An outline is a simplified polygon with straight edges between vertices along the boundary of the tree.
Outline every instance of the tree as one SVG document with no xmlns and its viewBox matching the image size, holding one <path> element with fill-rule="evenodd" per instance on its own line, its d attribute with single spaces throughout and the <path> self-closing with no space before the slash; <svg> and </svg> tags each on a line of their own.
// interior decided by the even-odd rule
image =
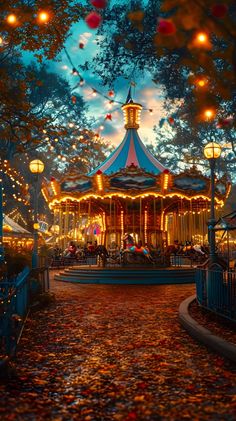
<svg viewBox="0 0 236 421">
<path fill-rule="evenodd" d="M 190 1 L 165 0 L 158 2 L 150 0 L 146 2 L 137 0 L 127 4 L 111 5 L 106 11 L 104 23 L 99 32 L 103 35 L 100 45 L 101 50 L 94 61 L 94 69 L 103 79 L 104 84 L 112 85 L 117 77 L 124 76 L 131 81 L 135 74 L 145 76 L 146 72 L 151 73 L 153 81 L 158 87 L 162 87 L 165 98 L 165 104 L 167 119 L 174 120 L 170 123 L 173 128 L 174 137 L 170 139 L 161 136 L 164 131 L 156 127 L 156 132 L 160 141 L 157 145 L 157 149 L 172 168 L 176 168 L 177 162 L 184 168 L 184 162 L 188 165 L 196 161 L 196 157 L 207 140 L 223 140 L 227 145 L 231 144 L 231 155 L 229 149 L 223 150 L 226 160 L 230 165 L 222 166 L 222 170 L 232 170 L 232 164 L 235 160 L 235 107 L 236 103 L 235 72 L 235 33 L 236 13 L 231 0 L 227 1 L 221 6 L 211 0 L 206 4 L 202 0 Z M 175 156 L 173 156 L 173 143 L 175 147 Z M 210 118 L 206 111 L 211 113 Z M 197 38 L 200 31 L 201 37 Z"/>
</svg>

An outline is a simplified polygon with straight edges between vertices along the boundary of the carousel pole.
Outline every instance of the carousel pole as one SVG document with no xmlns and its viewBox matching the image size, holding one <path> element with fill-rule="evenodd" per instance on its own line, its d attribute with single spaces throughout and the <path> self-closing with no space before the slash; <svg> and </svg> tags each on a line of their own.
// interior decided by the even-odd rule
<svg viewBox="0 0 236 421">
<path fill-rule="evenodd" d="M 59 221 L 59 247 L 61 248 L 63 247 L 62 242 L 62 213 L 61 206 L 62 206 L 60 202 L 59 207 L 58 213 Z"/>
<path fill-rule="evenodd" d="M 69 218 L 68 206 L 68 202 L 66 199 L 65 212 L 65 226 L 64 233 L 66 245 L 67 245 L 68 239 L 68 234 Z"/>
<path fill-rule="evenodd" d="M 122 208 L 121 211 L 121 216 L 120 214 L 121 222 L 121 243 L 120 245 L 123 249 L 123 245 L 124 229 L 124 212 Z"/>
<path fill-rule="evenodd" d="M 139 226 L 140 230 L 140 241 L 142 241 L 142 199 L 140 196 L 140 228 Z"/>
<path fill-rule="evenodd" d="M 117 239 L 116 224 L 116 205 L 115 196 L 114 198 L 114 204 L 113 208 L 114 212 L 114 229 L 115 233 L 116 245 L 117 243 Z"/>
<path fill-rule="evenodd" d="M 157 228 L 156 230 L 157 225 L 156 216 L 157 218 L 156 211 L 156 197 L 154 197 L 154 221 L 155 237 L 155 243 L 154 247 L 157 248 Z"/>
<path fill-rule="evenodd" d="M 164 236 L 163 236 L 165 225 L 164 227 L 164 222 L 163 207 L 163 197 L 161 197 L 161 223 L 162 235 L 162 239 L 160 247 L 161 247 L 161 250 L 163 253 L 164 249 Z M 156 221 L 155 222 L 156 224 Z"/>
<path fill-rule="evenodd" d="M 109 243 L 111 247 L 111 240 L 112 224 L 112 199 L 110 196 L 109 208 L 110 206 L 110 217 L 109 232 Z"/>
</svg>

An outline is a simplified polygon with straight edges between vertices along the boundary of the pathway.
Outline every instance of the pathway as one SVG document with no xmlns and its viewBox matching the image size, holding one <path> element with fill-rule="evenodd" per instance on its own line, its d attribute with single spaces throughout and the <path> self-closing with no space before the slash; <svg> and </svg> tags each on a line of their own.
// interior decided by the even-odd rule
<svg viewBox="0 0 236 421">
<path fill-rule="evenodd" d="M 178 323 L 178 306 L 182 300 L 194 293 L 194 285 L 158 286 L 114 286 L 66 284 L 58 282 L 53 288 L 57 298 L 56 305 L 32 314 L 26 326 L 17 358 L 18 376 L 7 385 L 0 385 L 0 420 L 47 421 L 113 421 L 203 420 L 236 420 L 236 368 L 222 358 L 210 352 L 190 338 Z"/>
</svg>

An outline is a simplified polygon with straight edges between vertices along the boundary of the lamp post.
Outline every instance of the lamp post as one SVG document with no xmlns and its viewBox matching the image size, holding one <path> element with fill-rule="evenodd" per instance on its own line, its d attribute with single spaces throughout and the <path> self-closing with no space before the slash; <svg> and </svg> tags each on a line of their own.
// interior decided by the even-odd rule
<svg viewBox="0 0 236 421">
<path fill-rule="evenodd" d="M 38 227 L 39 229 L 38 222 L 38 206 L 39 184 L 39 176 L 43 171 L 44 170 L 44 166 L 43 162 L 37 159 L 32 161 L 31 161 L 29 165 L 29 168 L 35 179 L 34 199 L 33 226 L 34 231 L 33 232 L 33 237 L 34 243 L 33 241 L 32 262 L 32 268 L 37 268 L 38 264 Z"/>
<path fill-rule="evenodd" d="M 210 218 L 208 222 L 208 236 L 210 248 L 210 265 L 214 264 L 217 260 L 217 256 L 215 248 L 215 235 L 214 226 L 216 221 L 215 218 L 215 202 L 214 204 L 215 198 L 215 167 L 216 159 L 220 158 L 221 152 L 221 146 L 214 142 L 209 142 L 204 148 L 204 154 L 205 158 L 209 160 L 211 174 L 210 178 L 211 186 L 211 199 L 210 214 Z"/>
</svg>

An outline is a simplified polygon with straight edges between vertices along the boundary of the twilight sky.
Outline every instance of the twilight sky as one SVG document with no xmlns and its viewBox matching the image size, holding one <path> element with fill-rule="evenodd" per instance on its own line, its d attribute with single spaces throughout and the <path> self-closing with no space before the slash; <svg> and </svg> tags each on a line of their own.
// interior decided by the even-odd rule
<svg viewBox="0 0 236 421">
<path fill-rule="evenodd" d="M 130 84 L 130 80 L 122 79 L 117 80 L 114 87 L 115 96 L 113 97 L 114 103 L 110 109 L 109 100 L 98 94 L 93 97 L 93 89 L 97 90 L 107 97 L 109 89 L 101 86 L 97 77 L 89 71 L 85 72 L 80 72 L 86 83 L 73 92 L 78 92 L 83 96 L 89 107 L 89 113 L 94 117 L 96 121 L 93 127 L 94 131 L 100 132 L 105 139 L 115 145 L 119 144 L 122 140 L 124 135 L 124 128 L 123 115 L 120 104 L 115 103 L 115 101 L 121 102 L 125 102 Z M 155 141 L 155 137 L 153 131 L 153 127 L 164 115 L 162 108 L 161 92 L 151 79 L 148 73 L 145 78 L 131 80 L 137 84 L 132 89 L 134 101 L 141 103 L 145 109 L 141 112 L 141 125 L 139 131 L 140 136 L 145 143 L 150 143 Z M 97 35 L 95 30 L 90 30 L 85 23 L 81 21 L 71 28 L 71 37 L 67 40 L 66 47 L 70 55 L 75 66 L 82 64 L 87 60 L 94 57 L 99 52 L 99 48 L 96 43 Z M 60 62 L 52 63 L 49 65 L 69 80 L 71 86 L 75 86 L 79 80 L 78 76 L 74 76 L 69 62 L 64 52 L 60 56 Z M 107 113 L 112 114 L 112 121 L 104 119 Z M 84 49 L 78 48 L 81 41 L 84 45 Z M 154 110 L 151 114 L 149 109 Z M 103 131 L 99 128 L 103 126 Z"/>
</svg>

